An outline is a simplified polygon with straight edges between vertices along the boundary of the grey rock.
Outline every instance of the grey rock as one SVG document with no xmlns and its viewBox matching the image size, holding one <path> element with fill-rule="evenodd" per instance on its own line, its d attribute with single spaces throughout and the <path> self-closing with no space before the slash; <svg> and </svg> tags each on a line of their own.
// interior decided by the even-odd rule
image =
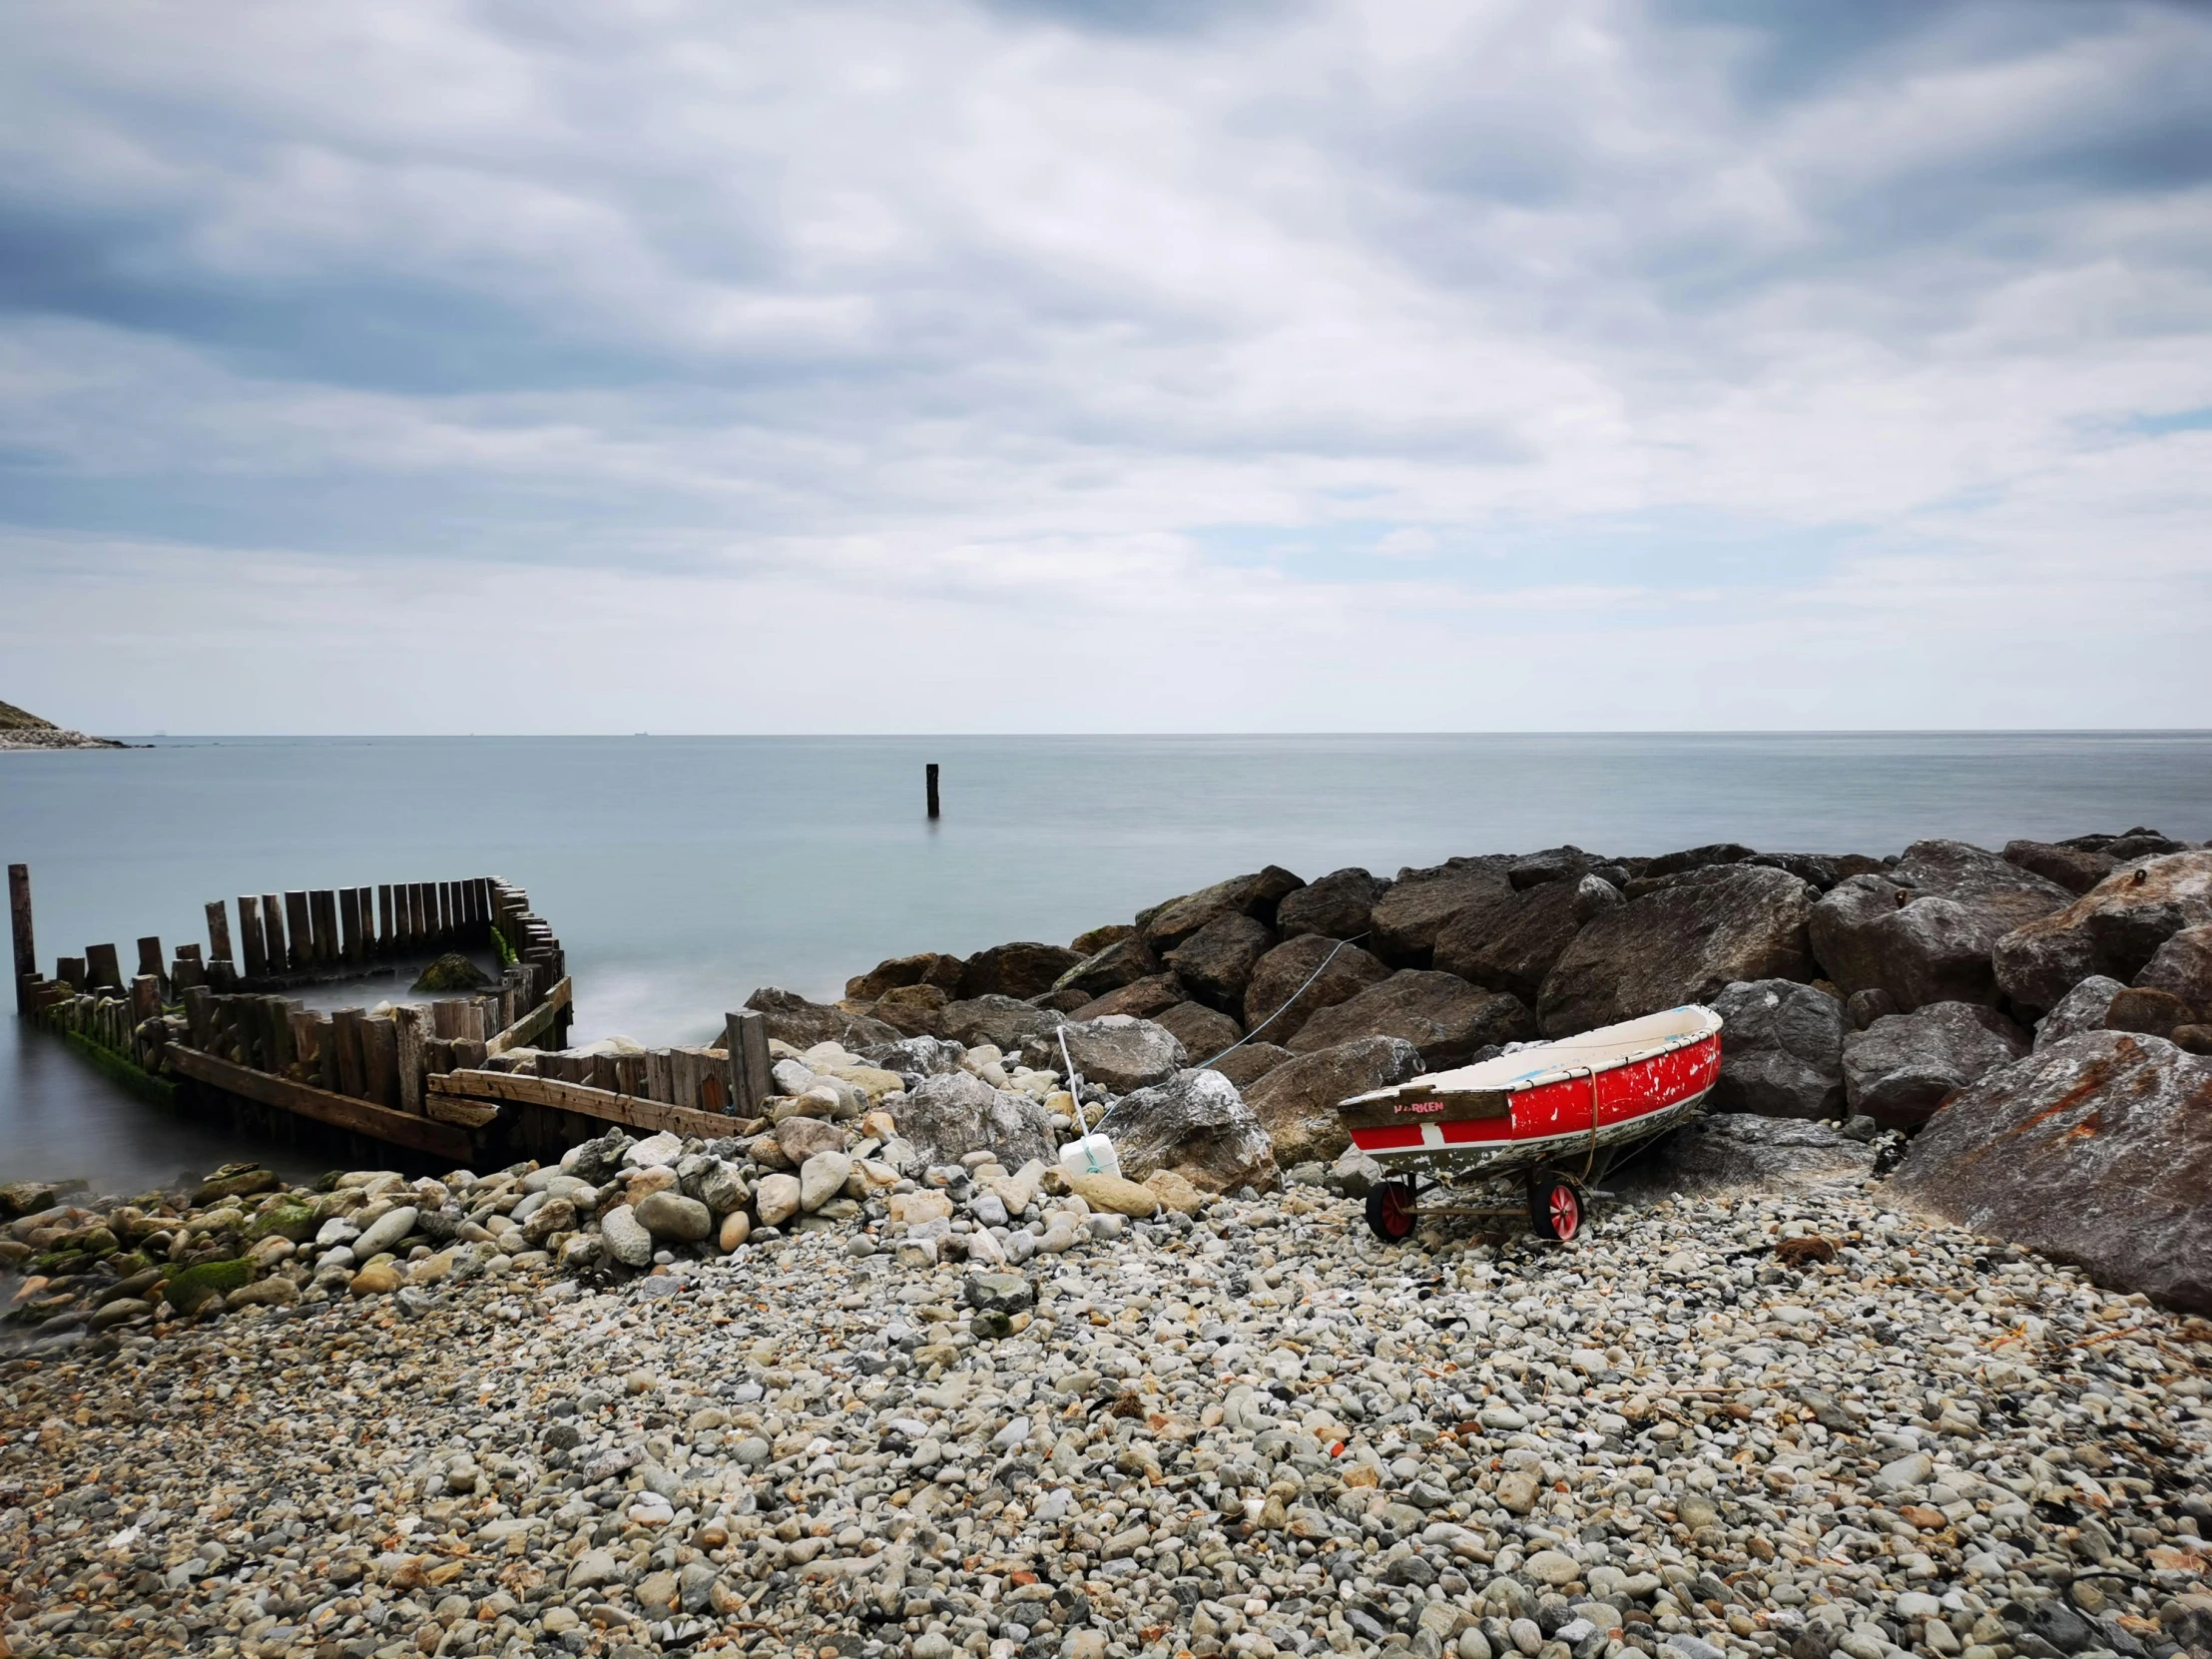
<svg viewBox="0 0 2212 1659">
<path fill-rule="evenodd" d="M 1196 999 L 1226 1011 L 1240 1009 L 1256 963 L 1279 942 L 1274 931 L 1255 917 L 1234 911 L 1217 916 L 1165 953 L 1164 960 Z"/>
<path fill-rule="evenodd" d="M 1806 980 L 1813 975 L 1806 925 L 1813 906 L 1813 889 L 1795 875 L 1760 865 L 1723 865 L 1600 913 L 1576 934 L 1546 978 L 1536 1012 L 1545 1035 L 1556 1038 L 1685 1004 L 1707 1001 L 1730 983 L 1775 978 Z"/>
<path fill-rule="evenodd" d="M 1839 883 L 1816 904 L 1810 925 L 1813 951 L 1828 976 L 1847 995 L 1869 988 L 1887 989 L 1903 1013 L 1936 1001 L 1995 1003 L 1998 995 L 1990 954 L 1997 940 L 2012 929 L 2064 906 L 2070 896 L 2064 888 L 1991 852 L 1958 841 L 1936 839 L 1914 843 L 1890 872 L 1858 875 Z"/>
<path fill-rule="evenodd" d="M 600 1233 L 607 1252 L 618 1262 L 631 1268 L 643 1268 L 651 1263 L 654 1249 L 653 1236 L 637 1218 L 631 1206 L 618 1204 L 606 1210 L 598 1218 Z"/>
<path fill-rule="evenodd" d="M 2120 981 L 2101 975 L 2091 975 L 2071 988 L 2035 1026 L 2033 1048 L 2039 1051 L 2054 1043 L 2084 1031 L 2102 1029 L 2113 998 L 2126 988 Z"/>
<path fill-rule="evenodd" d="M 1249 1185 L 1262 1190 L 1272 1189 L 1280 1178 L 1267 1133 L 1231 1082 L 1216 1070 L 1190 1070 L 1160 1085 L 1125 1095 L 1097 1125 L 1113 1140 L 1126 1177 L 1141 1182 L 1159 1169 L 1175 1170 L 1203 1191 L 1219 1193 Z"/>
<path fill-rule="evenodd" d="M 1171 1031 L 1152 1021 L 1123 1015 L 1069 1022 L 1024 1047 L 1033 1064 L 1060 1070 L 1060 1038 L 1065 1038 L 1068 1057 L 1085 1079 L 1101 1084 L 1113 1093 L 1123 1093 L 1166 1080 L 1190 1064 L 1185 1046 Z"/>
<path fill-rule="evenodd" d="M 1512 860 L 1501 855 L 1451 859 L 1439 866 L 1400 869 L 1388 892 L 1374 904 L 1370 950 L 1391 965 L 1428 967 L 1437 932 L 1454 915 L 1479 898 L 1512 890 L 1505 872 Z"/>
<path fill-rule="evenodd" d="M 352 1246 L 357 1260 L 365 1261 L 376 1255 L 390 1250 L 415 1230 L 420 1213 L 417 1206 L 399 1206 L 385 1214 L 363 1230 Z"/>
<path fill-rule="evenodd" d="M 1039 1102 L 1014 1092 L 997 1090 L 965 1071 L 929 1077 L 909 1093 L 896 1114 L 900 1135 L 912 1145 L 922 1162 L 930 1166 L 957 1164 L 968 1151 L 989 1150 L 1007 1170 L 1018 1170 L 1033 1158 L 1050 1165 L 1058 1152 L 1050 1116 Z"/>
<path fill-rule="evenodd" d="M 1235 877 L 1163 903 L 1138 916 L 1139 933 L 1154 950 L 1165 954 L 1220 916 L 1235 913 L 1272 925 L 1279 903 L 1305 884 L 1291 871 L 1271 865 L 1260 871 Z"/>
<path fill-rule="evenodd" d="M 1264 1074 L 1245 1094 L 1245 1101 L 1269 1135 L 1278 1164 L 1336 1160 L 1350 1144 L 1335 1107 L 1351 1096 L 1402 1082 L 1423 1070 L 1419 1051 L 1402 1038 L 1371 1035 L 1298 1056 Z"/>
<path fill-rule="evenodd" d="M 2212 1017 L 2212 924 L 2201 924 L 2176 931 L 2160 945 L 2147 965 L 2133 978 L 2134 989 L 2161 992 L 2172 995 L 2184 1010 L 2184 1022 L 2202 1022 Z"/>
<path fill-rule="evenodd" d="M 1331 939 L 1351 939 L 1371 930 L 1373 908 L 1388 890 L 1392 882 L 1356 865 L 1332 872 L 1283 897 L 1277 908 L 1276 927 L 1285 939 L 1316 933 Z"/>
<path fill-rule="evenodd" d="M 796 993 L 776 987 L 762 987 L 746 999 L 745 1007 L 762 1013 L 769 1036 L 805 1050 L 826 1041 L 835 1041 L 851 1051 L 870 1045 L 896 1042 L 902 1034 L 885 1022 L 867 1016 L 851 1014 L 833 1005 L 816 1003 Z"/>
<path fill-rule="evenodd" d="M 1156 1022 L 1181 1042 L 1192 1063 L 1201 1063 L 1225 1051 L 1244 1035 L 1243 1027 L 1229 1015 L 1193 1000 L 1171 1007 L 1156 1017 Z"/>
<path fill-rule="evenodd" d="M 1992 1009 L 1964 1002 L 1937 1002 L 1911 1013 L 1880 1018 L 1865 1031 L 1850 1033 L 1843 1042 L 1843 1066 L 1847 1098 L 1852 1111 L 1870 1116 L 1886 1127 L 1912 1127 L 1926 1121 L 1949 1094 L 2025 1053 L 2028 1045 L 2017 1029 Z"/>
<path fill-rule="evenodd" d="M 937 1015 L 938 1033 L 969 1048 L 989 1044 L 1009 1053 L 1019 1050 L 1025 1037 L 1049 1030 L 1064 1022 L 1067 1016 L 1058 1010 L 1043 1008 L 998 993 L 948 1003 Z"/>
<path fill-rule="evenodd" d="M 2132 982 L 2169 938 L 2184 929 L 2212 922 L 2212 851 L 2197 850 L 2151 856 L 2120 867 L 2086 894 L 2003 935 L 1993 946 L 1995 981 L 2023 1010 L 2051 1009 L 2073 985 L 2094 974 Z"/>
<path fill-rule="evenodd" d="M 1067 947 L 1031 941 L 1018 941 L 990 947 L 967 958 L 951 995 L 956 1002 L 988 996 L 1001 996 L 1022 1000 L 1051 991 L 1061 976 L 1077 966 L 1082 959 L 1079 953 Z"/>
<path fill-rule="evenodd" d="M 1845 1103 L 1842 1057 L 1846 1022 L 1842 1003 L 1820 989 L 1790 980 L 1772 979 L 1730 984 L 1710 1004 L 1723 1021 L 1721 1071 L 1710 1100 L 1712 1110 L 1757 1113 L 1780 1117 L 1823 1119 L 1838 1117 Z"/>
<path fill-rule="evenodd" d="M 1095 998 L 1161 971 L 1160 959 L 1141 936 L 1132 934 L 1108 944 L 1077 962 L 1055 981 L 1052 990 L 1081 990 Z"/>
<path fill-rule="evenodd" d="M 1249 1041 L 1212 1062 L 1208 1068 L 1218 1070 L 1242 1091 L 1248 1089 L 1262 1077 L 1293 1058 L 1288 1049 L 1265 1041 Z"/>
<path fill-rule="evenodd" d="M 1584 875 L 1575 883 L 1572 913 L 1576 921 L 1585 924 L 1600 914 L 1626 902 L 1621 889 L 1610 881 L 1594 873 Z"/>
<path fill-rule="evenodd" d="M 861 1055 L 871 1064 L 910 1078 L 917 1078 L 957 1071 L 964 1052 L 964 1045 L 930 1036 L 914 1036 L 895 1042 L 871 1046 Z"/>
<path fill-rule="evenodd" d="M 2020 1062 L 1995 1070 L 1961 1092 L 1916 1137 L 1892 1183 L 1902 1193 L 1970 1229 L 2082 1266 L 2099 1283 L 2125 1291 L 2140 1291 L 2189 1312 L 2212 1313 L 2212 1193 L 2204 1173 L 2212 1168 L 2212 1066 L 2159 1038 L 2092 1030 L 2061 1039 Z"/>
<path fill-rule="evenodd" d="M 1312 1015 L 1387 978 L 1390 971 L 1378 957 L 1358 946 L 1316 932 L 1290 938 L 1264 954 L 1255 965 L 1244 993 L 1243 1016 L 1247 1030 L 1265 1024 L 1265 1037 L 1274 1045 L 1287 1045 Z"/>
<path fill-rule="evenodd" d="M 1508 992 L 1533 1006 L 1551 969 L 1584 923 L 1577 911 L 1577 884 L 1564 880 L 1549 880 L 1502 891 L 1486 890 L 1444 922 L 1435 935 L 1432 957 L 1434 967 L 1489 989 Z"/>
<path fill-rule="evenodd" d="M 561 1161 L 561 1171 L 594 1186 L 601 1185 L 622 1171 L 624 1154 L 635 1141 L 623 1131 L 614 1129 L 602 1136 L 570 1148 Z"/>
<path fill-rule="evenodd" d="M 1875 1153 L 1827 1124 L 1746 1114 L 1724 1114 L 1700 1118 L 1664 1139 L 1610 1179 L 1607 1185 L 1625 1193 L 1656 1197 L 1671 1192 L 1702 1194 L 1744 1189 L 1792 1191 L 1871 1176 Z"/>
<path fill-rule="evenodd" d="M 790 1174 L 778 1173 L 764 1177 L 756 1188 L 754 1198 L 756 1214 L 763 1228 L 776 1228 L 800 1211 L 803 1188 L 798 1177 Z"/>
<path fill-rule="evenodd" d="M 1391 1036 L 1411 1043 L 1430 1070 L 1466 1061 L 1480 1048 L 1535 1036 L 1534 1023 L 1525 1005 L 1511 995 L 1474 986 L 1452 974 L 1434 970 L 1403 969 L 1343 1002 L 1317 1012 L 1286 1045 L 1295 1054 L 1314 1052 L 1365 1036 Z"/>
<path fill-rule="evenodd" d="M 2054 883 L 2077 895 L 2088 892 L 2121 862 L 2108 852 L 2092 851 L 2078 847 L 2025 840 L 2014 840 L 2007 843 L 2002 854 L 2005 859 Z"/>
<path fill-rule="evenodd" d="M 634 1219 L 658 1242 L 690 1244 L 705 1239 L 713 1229 L 713 1217 L 707 1205 L 678 1191 L 664 1190 L 647 1195 L 634 1206 Z"/>
<path fill-rule="evenodd" d="M 824 1151 L 807 1158 L 799 1173 L 801 1209 L 810 1215 L 840 1193 L 852 1174 L 852 1160 L 843 1151 Z"/>
<path fill-rule="evenodd" d="M 815 1085 L 817 1078 L 815 1073 L 800 1061 L 788 1058 L 776 1060 L 771 1069 L 773 1093 L 790 1096 L 802 1095 Z"/>
</svg>

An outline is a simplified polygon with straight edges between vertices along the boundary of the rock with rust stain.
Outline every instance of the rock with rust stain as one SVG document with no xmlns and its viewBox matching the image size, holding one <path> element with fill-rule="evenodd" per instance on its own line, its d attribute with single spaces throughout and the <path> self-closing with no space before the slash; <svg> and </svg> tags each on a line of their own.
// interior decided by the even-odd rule
<svg viewBox="0 0 2212 1659">
<path fill-rule="evenodd" d="M 1951 1099 L 1915 1140 L 1892 1182 L 1893 1190 L 1966 1227 L 2079 1265 L 2101 1285 L 2148 1295 L 2189 1312 L 2212 1313 L 2212 1065 L 2157 1037 L 2104 1030 L 2079 1033 L 1989 1074 Z"/>
</svg>

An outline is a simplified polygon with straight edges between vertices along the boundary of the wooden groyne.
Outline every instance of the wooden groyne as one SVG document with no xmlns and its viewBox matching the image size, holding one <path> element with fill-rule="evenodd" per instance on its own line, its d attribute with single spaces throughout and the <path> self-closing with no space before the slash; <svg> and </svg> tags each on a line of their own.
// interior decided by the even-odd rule
<svg viewBox="0 0 2212 1659">
<path fill-rule="evenodd" d="M 126 979 L 117 946 L 99 943 L 57 961 L 52 978 L 37 972 L 28 868 L 10 866 L 10 890 L 18 1008 L 27 1019 L 67 1039 L 138 1092 L 198 1114 L 217 1113 L 250 1129 L 280 1132 L 312 1125 L 343 1140 L 365 1139 L 447 1167 L 484 1167 L 559 1151 L 610 1126 L 714 1137 L 753 1130 L 770 1087 L 767 1035 L 761 1015 L 744 1009 L 727 1016 L 724 1046 L 565 1050 L 575 1002 L 562 945 L 520 887 L 495 876 L 240 895 L 235 923 L 225 900 L 208 903 L 208 945 L 180 944 L 166 961 L 158 935 L 137 940 L 137 971 Z M 498 985 L 423 1001 L 309 1010 L 286 991 L 359 979 L 454 950 L 496 951 L 501 967 Z"/>
</svg>

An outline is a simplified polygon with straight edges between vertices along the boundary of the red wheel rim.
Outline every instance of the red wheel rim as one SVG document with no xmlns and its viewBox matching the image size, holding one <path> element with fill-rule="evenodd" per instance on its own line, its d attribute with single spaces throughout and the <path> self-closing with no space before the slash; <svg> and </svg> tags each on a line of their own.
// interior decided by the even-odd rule
<svg viewBox="0 0 2212 1659">
<path fill-rule="evenodd" d="M 1393 1237 L 1402 1237 L 1410 1231 L 1412 1218 L 1404 1189 L 1394 1182 L 1384 1187 L 1382 1208 L 1385 1230 Z"/>
<path fill-rule="evenodd" d="M 1553 1185 L 1546 1197 L 1546 1207 L 1554 1238 L 1563 1242 L 1571 1239 L 1578 1230 L 1580 1217 L 1579 1202 L 1571 1186 L 1563 1182 Z"/>
</svg>

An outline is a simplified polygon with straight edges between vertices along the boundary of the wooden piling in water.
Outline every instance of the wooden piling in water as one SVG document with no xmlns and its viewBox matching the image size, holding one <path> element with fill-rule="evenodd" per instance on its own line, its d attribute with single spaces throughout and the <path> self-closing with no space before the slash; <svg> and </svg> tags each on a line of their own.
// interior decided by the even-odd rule
<svg viewBox="0 0 2212 1659">
<path fill-rule="evenodd" d="M 286 946 L 282 895 L 274 893 L 266 893 L 261 896 L 267 967 L 268 973 L 280 975 L 286 971 L 288 960 Z"/>
<path fill-rule="evenodd" d="M 125 982 L 120 970 L 117 948 L 112 942 L 87 946 L 85 956 L 87 982 L 91 987 L 119 991 L 125 990 Z"/>
<path fill-rule="evenodd" d="M 301 973 L 312 965 L 312 931 L 307 892 L 303 890 L 287 890 L 283 895 L 285 925 L 288 935 L 288 950 L 284 959 L 292 971 Z"/>
<path fill-rule="evenodd" d="M 11 927 L 16 1001 L 19 1014 L 30 1012 L 32 1007 L 32 983 L 37 977 L 37 961 L 33 928 L 33 910 L 28 864 L 14 863 L 8 868 Z"/>
<path fill-rule="evenodd" d="M 226 903 L 221 899 L 207 902 L 205 907 L 209 931 L 210 959 L 237 960 L 233 954 L 232 939 Z"/>
<path fill-rule="evenodd" d="M 939 764 L 929 762 L 925 767 L 925 784 L 927 819 L 935 820 L 940 817 L 939 782 Z"/>
<path fill-rule="evenodd" d="M 261 900 L 254 895 L 240 895 L 237 901 L 240 915 L 240 935 L 245 954 L 239 965 L 244 976 L 250 979 L 262 977 L 267 971 L 266 935 L 261 915 Z"/>
<path fill-rule="evenodd" d="M 309 892 L 309 914 L 312 927 L 311 961 L 316 968 L 325 969 L 336 965 L 339 957 L 337 916 L 334 891 L 330 889 L 316 889 Z"/>
</svg>

